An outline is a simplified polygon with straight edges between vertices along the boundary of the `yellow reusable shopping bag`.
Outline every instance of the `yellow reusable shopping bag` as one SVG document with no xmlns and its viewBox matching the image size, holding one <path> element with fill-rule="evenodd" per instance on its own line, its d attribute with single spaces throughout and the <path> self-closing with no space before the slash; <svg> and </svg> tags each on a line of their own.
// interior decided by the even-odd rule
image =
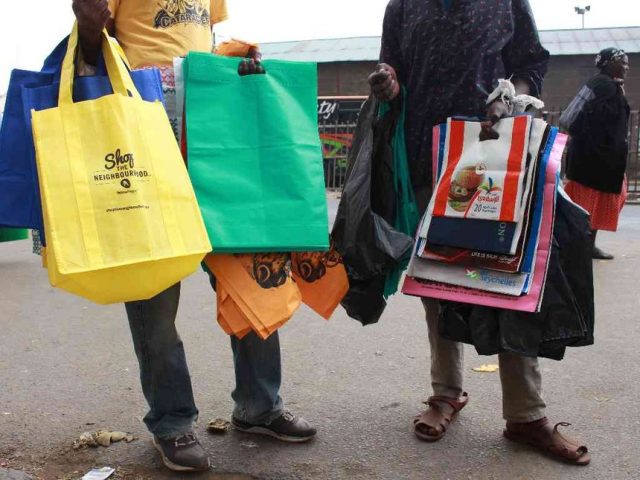
<svg viewBox="0 0 640 480">
<path fill-rule="evenodd" d="M 49 276 L 52 285 L 102 304 L 147 299 L 159 293 L 196 270 L 204 256 L 211 248 L 189 178 L 167 116 L 160 102 L 146 102 L 141 99 L 121 58 L 105 30 L 102 45 L 107 69 L 114 93 L 96 100 L 74 103 L 72 97 L 75 55 L 78 45 L 77 25 L 73 28 L 62 70 L 58 108 L 32 112 L 34 138 L 48 247 L 46 251 Z"/>
</svg>

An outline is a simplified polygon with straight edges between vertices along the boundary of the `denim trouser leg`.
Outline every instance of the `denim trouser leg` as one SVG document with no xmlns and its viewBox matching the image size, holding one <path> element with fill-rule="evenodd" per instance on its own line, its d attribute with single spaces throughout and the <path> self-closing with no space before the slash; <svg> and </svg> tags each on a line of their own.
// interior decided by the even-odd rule
<svg viewBox="0 0 640 480">
<path fill-rule="evenodd" d="M 270 423 L 274 419 L 280 416 L 283 410 L 283 403 L 279 393 L 281 382 L 281 372 L 280 349 L 278 331 L 271 335 L 267 340 L 263 340 L 253 332 L 252 332 L 241 340 L 231 336 L 231 344 L 233 352 L 236 381 L 236 387 L 231 396 L 235 402 L 234 417 L 245 422 L 256 424 Z"/>
<path fill-rule="evenodd" d="M 236 387 L 232 394 L 235 405 L 233 416 L 238 419 L 247 423 L 258 424 L 269 423 L 283 413 L 283 402 L 279 394 L 281 383 L 281 358 L 278 332 L 276 331 L 267 340 L 263 340 L 253 332 L 249 334 L 241 340 L 234 336 L 230 336 L 234 363 L 236 382 Z M 211 287 L 216 290 L 216 280 L 214 275 L 207 270 Z"/>
<path fill-rule="evenodd" d="M 180 296 L 180 285 L 179 283 L 149 300 L 126 303 L 126 308 L 135 350 L 139 363 L 142 388 L 150 409 L 144 420 L 151 433 L 162 438 L 170 438 L 190 431 L 199 413 L 195 405 L 183 344 L 176 330 L 175 322 Z"/>
</svg>

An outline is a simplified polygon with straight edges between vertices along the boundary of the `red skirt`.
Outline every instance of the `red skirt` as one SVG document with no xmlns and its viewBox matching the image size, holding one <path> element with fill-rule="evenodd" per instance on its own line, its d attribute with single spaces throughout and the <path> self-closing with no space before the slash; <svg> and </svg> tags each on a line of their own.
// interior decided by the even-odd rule
<svg viewBox="0 0 640 480">
<path fill-rule="evenodd" d="M 574 181 L 570 181 L 565 185 L 565 190 L 572 200 L 590 213 L 591 217 L 591 229 L 597 230 L 617 231 L 620 212 L 621 212 L 627 198 L 627 182 L 625 177 L 623 184 L 622 189 L 620 194 L 616 194 L 603 192 L 590 188 Z"/>
</svg>

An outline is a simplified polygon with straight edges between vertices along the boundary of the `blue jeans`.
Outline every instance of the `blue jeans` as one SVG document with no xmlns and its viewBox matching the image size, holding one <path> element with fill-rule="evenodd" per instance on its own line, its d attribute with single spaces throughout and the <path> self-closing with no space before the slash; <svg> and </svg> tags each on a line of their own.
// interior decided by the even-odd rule
<svg viewBox="0 0 640 480">
<path fill-rule="evenodd" d="M 193 395 L 192 387 L 183 344 L 176 329 L 175 322 L 180 296 L 180 284 L 178 283 L 150 300 L 131 302 L 125 305 L 140 370 L 142 389 L 150 409 L 144 420 L 151 433 L 161 438 L 171 438 L 185 433 L 191 430 L 198 414 Z M 236 379 L 236 387 L 232 394 L 235 403 L 234 416 L 243 421 L 256 424 L 268 423 L 282 414 L 283 406 L 279 393 L 281 382 L 281 371 L 279 337 L 277 332 L 264 342 L 252 332 L 242 340 L 231 337 Z"/>
</svg>

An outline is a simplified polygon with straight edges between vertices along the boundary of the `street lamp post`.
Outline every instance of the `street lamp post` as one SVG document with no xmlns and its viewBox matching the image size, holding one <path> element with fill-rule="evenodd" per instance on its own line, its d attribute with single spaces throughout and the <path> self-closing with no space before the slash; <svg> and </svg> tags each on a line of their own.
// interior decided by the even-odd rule
<svg viewBox="0 0 640 480">
<path fill-rule="evenodd" d="M 574 8 L 576 13 L 582 16 L 582 27 L 584 30 L 585 26 L 585 17 L 586 13 L 590 11 L 592 6 L 588 5 L 584 7 L 581 7 L 577 6 Z"/>
</svg>

